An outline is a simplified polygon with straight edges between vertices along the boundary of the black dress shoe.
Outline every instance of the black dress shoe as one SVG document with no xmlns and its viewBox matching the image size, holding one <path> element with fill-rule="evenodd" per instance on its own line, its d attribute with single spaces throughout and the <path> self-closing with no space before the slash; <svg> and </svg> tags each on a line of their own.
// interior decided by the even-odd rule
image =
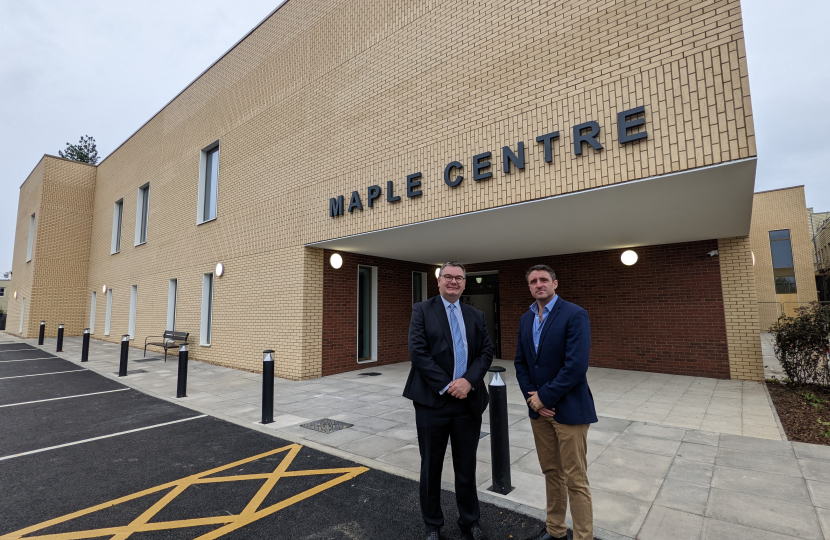
<svg viewBox="0 0 830 540">
<path fill-rule="evenodd" d="M 487 540 L 487 537 L 484 532 L 482 528 L 477 524 L 471 527 L 466 531 L 462 531 L 464 538 L 468 540 Z"/>
<path fill-rule="evenodd" d="M 554 537 L 547 532 L 546 528 L 536 535 L 526 540 L 567 540 L 567 535 L 560 537 Z"/>
<path fill-rule="evenodd" d="M 427 532 L 426 540 L 440 540 L 440 536 L 438 531 L 431 531 Z"/>
</svg>

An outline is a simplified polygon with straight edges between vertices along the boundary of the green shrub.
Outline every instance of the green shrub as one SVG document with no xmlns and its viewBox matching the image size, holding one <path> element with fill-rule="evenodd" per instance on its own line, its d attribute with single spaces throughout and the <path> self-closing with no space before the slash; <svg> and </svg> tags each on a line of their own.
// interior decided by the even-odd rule
<svg viewBox="0 0 830 540">
<path fill-rule="evenodd" d="M 783 317 L 770 329 L 773 335 L 775 353 L 788 377 L 793 381 L 800 384 L 811 383 L 830 386 L 830 324 L 830 305 L 822 305 L 817 302 L 812 302 L 806 306 L 798 308 L 796 317 Z"/>
</svg>

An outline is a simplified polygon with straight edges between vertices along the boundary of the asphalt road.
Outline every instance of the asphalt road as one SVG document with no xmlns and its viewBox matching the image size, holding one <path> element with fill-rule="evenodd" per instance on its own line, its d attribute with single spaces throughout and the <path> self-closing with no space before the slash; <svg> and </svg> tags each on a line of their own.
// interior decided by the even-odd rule
<svg viewBox="0 0 830 540">
<path fill-rule="evenodd" d="M 425 537 L 418 504 L 418 483 L 205 415 L 141 393 L 81 367 L 25 345 L 0 344 L 0 540 L 46 536 L 55 540 L 75 538 L 137 538 L 141 540 L 211 538 L 244 539 L 419 539 Z M 540 521 L 482 502 L 482 523 L 491 540 L 528 538 L 542 528 Z M 446 538 L 459 538 L 453 493 L 443 492 Z"/>
</svg>

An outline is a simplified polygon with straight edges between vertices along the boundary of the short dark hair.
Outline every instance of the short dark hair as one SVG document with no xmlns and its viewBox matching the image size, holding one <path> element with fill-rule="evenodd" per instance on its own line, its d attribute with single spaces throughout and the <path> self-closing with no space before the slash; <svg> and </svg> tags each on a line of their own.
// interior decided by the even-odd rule
<svg viewBox="0 0 830 540">
<path fill-rule="evenodd" d="M 464 273 L 464 274 L 466 278 L 466 270 L 464 266 L 458 262 L 454 261 L 450 261 L 443 264 L 440 268 L 439 273 L 439 277 L 444 274 L 443 273 L 444 268 L 448 266 L 457 267 L 461 268 Z"/>
<path fill-rule="evenodd" d="M 550 267 L 546 265 L 542 264 L 538 264 L 531 267 L 526 273 L 526 281 L 528 280 L 531 273 L 535 271 L 546 271 L 550 274 L 552 282 L 553 281 L 557 280 L 554 270 Z"/>
</svg>

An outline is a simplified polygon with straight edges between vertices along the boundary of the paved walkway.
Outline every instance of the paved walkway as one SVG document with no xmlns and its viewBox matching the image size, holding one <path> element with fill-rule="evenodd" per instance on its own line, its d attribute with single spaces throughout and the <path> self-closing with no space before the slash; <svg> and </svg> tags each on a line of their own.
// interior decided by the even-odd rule
<svg viewBox="0 0 830 540">
<path fill-rule="evenodd" d="M 605 540 L 620 538 L 768 539 L 801 538 L 830 540 L 830 447 L 787 442 L 783 439 L 763 384 L 592 368 L 588 374 L 601 419 L 589 431 L 589 474 L 594 500 L 596 535 Z M 265 427 L 277 436 L 340 455 L 378 469 L 416 479 L 419 461 L 412 403 L 400 396 L 409 364 L 397 364 L 300 382 L 276 379 L 275 422 Z M 243 425 L 254 425 L 260 417 L 261 375 L 196 362 L 189 363 L 188 398 L 175 401 L 176 361 L 142 360 L 139 351 L 131 349 L 130 375 L 119 380 L 140 390 Z M 502 363 L 507 369 L 513 490 L 506 498 L 485 491 L 491 485 L 488 438 L 479 447 L 478 483 L 482 499 L 543 518 L 544 488 L 527 416 L 509 362 Z M 116 377 L 119 345 L 93 341 L 88 368 Z M 325 435 L 299 427 L 300 423 L 327 417 L 353 423 L 355 427 Z M 80 338 L 68 338 L 60 356 L 78 362 L 80 355 Z M 453 478 L 448 461 L 443 478 L 450 489 Z M 44 350 L 55 351 L 54 340 L 47 340 Z M 484 431 L 489 431 L 486 414 Z M 3 341 L 14 339 L 0 334 Z"/>
</svg>

